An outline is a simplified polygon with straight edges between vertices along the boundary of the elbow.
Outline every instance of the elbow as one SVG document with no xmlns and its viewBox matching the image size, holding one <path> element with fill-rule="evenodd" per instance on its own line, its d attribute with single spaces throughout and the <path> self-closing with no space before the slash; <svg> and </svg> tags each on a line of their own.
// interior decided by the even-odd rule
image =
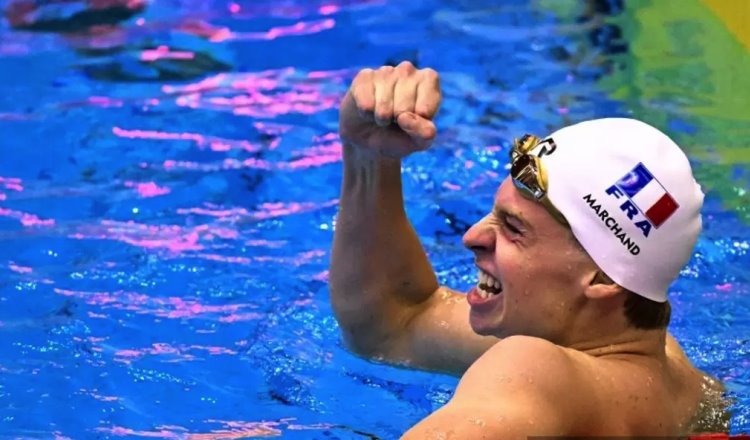
<svg viewBox="0 0 750 440">
<path fill-rule="evenodd" d="M 344 346 L 355 355 L 369 359 L 385 359 L 390 338 L 387 329 L 384 325 L 385 319 L 369 312 L 373 309 L 365 304 L 359 304 L 353 307 L 349 304 L 332 301 L 334 316 L 337 321 Z"/>
<path fill-rule="evenodd" d="M 361 357 L 370 359 L 378 357 L 382 347 L 383 341 L 376 328 L 368 324 L 368 320 L 359 314 L 343 310 L 334 304 L 334 316 L 337 321 L 343 344 L 348 350 Z"/>
</svg>

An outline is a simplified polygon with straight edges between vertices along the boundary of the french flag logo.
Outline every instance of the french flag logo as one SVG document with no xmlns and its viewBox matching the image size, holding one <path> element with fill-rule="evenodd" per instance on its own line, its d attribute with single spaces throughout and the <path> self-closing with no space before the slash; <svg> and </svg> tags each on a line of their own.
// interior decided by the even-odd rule
<svg viewBox="0 0 750 440">
<path fill-rule="evenodd" d="M 636 167 L 616 182 L 616 186 L 624 193 L 647 219 L 657 228 L 661 225 L 680 207 L 674 199 L 643 164 L 639 163 Z"/>
</svg>

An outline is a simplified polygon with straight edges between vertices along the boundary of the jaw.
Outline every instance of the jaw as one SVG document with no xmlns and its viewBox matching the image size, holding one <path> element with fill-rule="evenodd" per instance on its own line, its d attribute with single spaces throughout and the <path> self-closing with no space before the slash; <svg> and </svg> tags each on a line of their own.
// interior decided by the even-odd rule
<svg viewBox="0 0 750 440">
<path fill-rule="evenodd" d="M 471 326 L 475 333 L 485 336 L 489 336 L 493 335 L 498 336 L 502 329 L 505 312 L 505 294 L 501 292 L 489 300 L 480 304 L 475 304 L 470 307 L 469 321 Z"/>
</svg>

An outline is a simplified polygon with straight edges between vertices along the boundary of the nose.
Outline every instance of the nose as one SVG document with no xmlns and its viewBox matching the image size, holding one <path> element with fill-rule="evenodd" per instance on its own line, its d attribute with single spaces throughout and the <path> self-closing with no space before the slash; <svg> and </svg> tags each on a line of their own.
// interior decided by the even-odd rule
<svg viewBox="0 0 750 440">
<path fill-rule="evenodd" d="M 492 227 L 488 225 L 485 218 L 474 224 L 463 236 L 463 245 L 477 255 L 481 254 L 492 253 L 495 248 L 495 232 Z"/>
</svg>

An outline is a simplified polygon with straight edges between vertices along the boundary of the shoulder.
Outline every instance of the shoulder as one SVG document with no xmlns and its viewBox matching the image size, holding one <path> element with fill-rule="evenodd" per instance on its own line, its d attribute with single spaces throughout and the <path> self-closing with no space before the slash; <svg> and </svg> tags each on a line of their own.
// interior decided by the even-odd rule
<svg viewBox="0 0 750 440">
<path fill-rule="evenodd" d="M 577 386 L 576 360 L 563 348 L 539 338 L 515 336 L 500 341 L 479 358 L 467 371 L 461 379 L 453 397 L 448 404 L 409 431 L 404 438 L 409 439 L 437 438 L 450 434 L 458 438 L 488 438 L 525 439 L 530 435 L 566 435 L 579 419 L 581 410 L 570 398 L 578 392 Z"/>
<path fill-rule="evenodd" d="M 530 411 L 547 411 L 549 417 L 558 416 L 570 420 L 577 417 L 577 413 L 585 405 L 571 405 L 571 395 L 578 396 L 582 403 L 589 387 L 587 369 L 579 354 L 540 338 L 521 336 L 513 336 L 498 342 L 473 364 L 462 378 L 456 390 L 455 399 L 459 402 L 474 402 L 484 399 L 490 399 L 501 405 L 500 399 L 509 402 L 519 408 L 526 408 Z"/>
<path fill-rule="evenodd" d="M 507 380 L 491 381 L 496 386 L 503 387 L 507 391 L 517 388 L 518 383 L 506 379 L 527 379 L 522 388 L 526 390 L 532 389 L 538 392 L 552 392 L 559 388 L 566 388 L 579 378 L 580 363 L 570 350 L 562 347 L 540 338 L 525 336 L 514 336 L 501 340 L 492 347 L 471 366 L 462 379 L 471 382 L 477 379 L 481 380 L 489 370 L 493 372 L 493 376 L 499 378 L 503 377 Z"/>
<path fill-rule="evenodd" d="M 459 383 L 454 398 L 457 402 L 471 405 L 475 402 L 484 400 L 491 401 L 500 406 L 509 404 L 516 410 L 524 411 L 523 417 L 542 416 L 547 417 L 550 422 L 558 421 L 567 426 L 583 414 L 591 410 L 590 402 L 596 400 L 597 393 L 591 382 L 590 365 L 585 355 L 574 350 L 562 347 L 543 339 L 525 336 L 513 336 L 498 342 L 470 367 Z"/>
</svg>

